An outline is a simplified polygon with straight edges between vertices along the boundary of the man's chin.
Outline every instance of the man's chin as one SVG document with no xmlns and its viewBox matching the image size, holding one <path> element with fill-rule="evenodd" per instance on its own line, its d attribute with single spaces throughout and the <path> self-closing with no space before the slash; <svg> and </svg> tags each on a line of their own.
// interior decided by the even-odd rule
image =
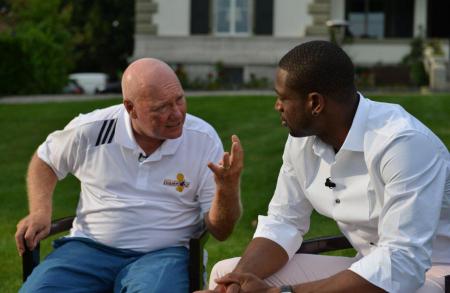
<svg viewBox="0 0 450 293">
<path fill-rule="evenodd" d="M 165 137 L 167 138 L 165 139 L 174 139 L 179 138 L 182 134 L 183 129 L 182 127 L 179 129 L 175 129 L 171 131 L 166 133 Z"/>
</svg>

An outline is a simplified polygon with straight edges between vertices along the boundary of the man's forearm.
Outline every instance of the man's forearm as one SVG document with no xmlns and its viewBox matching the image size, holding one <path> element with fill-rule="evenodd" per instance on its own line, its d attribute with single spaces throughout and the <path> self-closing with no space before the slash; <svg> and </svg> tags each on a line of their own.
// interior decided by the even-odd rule
<svg viewBox="0 0 450 293">
<path fill-rule="evenodd" d="M 29 204 L 29 210 L 30 214 L 35 213 L 47 214 L 51 215 L 52 211 L 52 197 L 57 181 L 57 177 L 53 170 L 43 161 L 35 153 L 32 158 L 28 168 L 27 177 L 27 188 Z"/>
<path fill-rule="evenodd" d="M 234 270 L 234 272 L 241 273 L 251 273 L 262 279 L 269 277 L 283 267 L 288 262 L 289 258 L 285 250 L 279 245 L 273 241 L 265 238 L 256 237 L 251 241 L 238 264 Z"/>
<path fill-rule="evenodd" d="M 220 188 L 217 188 L 216 193 L 206 218 L 206 222 L 208 229 L 213 235 L 213 236 L 219 240 L 225 240 L 231 233 L 236 223 L 240 217 L 242 208 L 241 209 L 240 195 L 239 188 L 231 190 L 228 189 L 224 190 Z"/>
</svg>

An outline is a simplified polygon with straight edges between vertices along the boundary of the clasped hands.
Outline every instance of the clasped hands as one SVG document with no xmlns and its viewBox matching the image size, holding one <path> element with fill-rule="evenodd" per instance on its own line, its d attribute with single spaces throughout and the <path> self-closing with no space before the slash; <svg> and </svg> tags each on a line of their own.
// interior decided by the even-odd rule
<svg viewBox="0 0 450 293">
<path fill-rule="evenodd" d="M 271 287 L 265 283 L 265 282 L 254 275 L 249 273 L 230 273 L 215 280 L 217 286 L 214 290 L 210 290 L 196 291 L 196 293 L 257 293 L 279 293 L 281 289 L 277 288 Z"/>
</svg>

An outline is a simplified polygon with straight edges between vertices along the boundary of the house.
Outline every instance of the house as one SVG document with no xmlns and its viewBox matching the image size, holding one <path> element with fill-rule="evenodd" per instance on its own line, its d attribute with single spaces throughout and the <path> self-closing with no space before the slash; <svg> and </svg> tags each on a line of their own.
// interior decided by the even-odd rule
<svg viewBox="0 0 450 293">
<path fill-rule="evenodd" d="M 449 1 L 445 0 L 247 0 L 136 0 L 136 9 L 135 46 L 133 59 L 149 56 L 162 59 L 175 67 L 184 69 L 190 78 L 206 78 L 215 72 L 219 66 L 228 81 L 239 84 L 255 78 L 265 78 L 273 81 L 274 68 L 280 57 L 296 45 L 309 40 L 330 38 L 328 20 L 346 21 L 349 26 L 345 29 L 346 39 L 342 46 L 357 65 L 396 64 L 410 51 L 410 42 L 413 37 L 421 35 L 427 38 L 441 38 L 444 50 L 448 50 L 448 41 L 450 37 L 450 27 L 447 16 L 450 11 Z"/>
</svg>

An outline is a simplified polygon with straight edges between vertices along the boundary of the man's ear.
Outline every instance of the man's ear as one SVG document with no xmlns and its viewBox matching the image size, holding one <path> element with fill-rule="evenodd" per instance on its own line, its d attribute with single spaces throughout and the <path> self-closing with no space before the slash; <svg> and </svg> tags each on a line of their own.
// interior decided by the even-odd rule
<svg viewBox="0 0 450 293">
<path fill-rule="evenodd" d="M 313 116 L 317 116 L 321 114 L 324 110 L 326 104 L 326 100 L 324 96 L 321 94 L 317 92 L 313 92 L 308 94 L 307 98 L 308 104 L 310 108 L 311 113 Z"/>
<path fill-rule="evenodd" d="M 133 102 L 129 100 L 125 99 L 123 102 L 124 105 L 126 109 L 129 114 L 129 115 L 132 119 L 136 119 L 137 117 L 135 110 L 135 108 Z"/>
</svg>

